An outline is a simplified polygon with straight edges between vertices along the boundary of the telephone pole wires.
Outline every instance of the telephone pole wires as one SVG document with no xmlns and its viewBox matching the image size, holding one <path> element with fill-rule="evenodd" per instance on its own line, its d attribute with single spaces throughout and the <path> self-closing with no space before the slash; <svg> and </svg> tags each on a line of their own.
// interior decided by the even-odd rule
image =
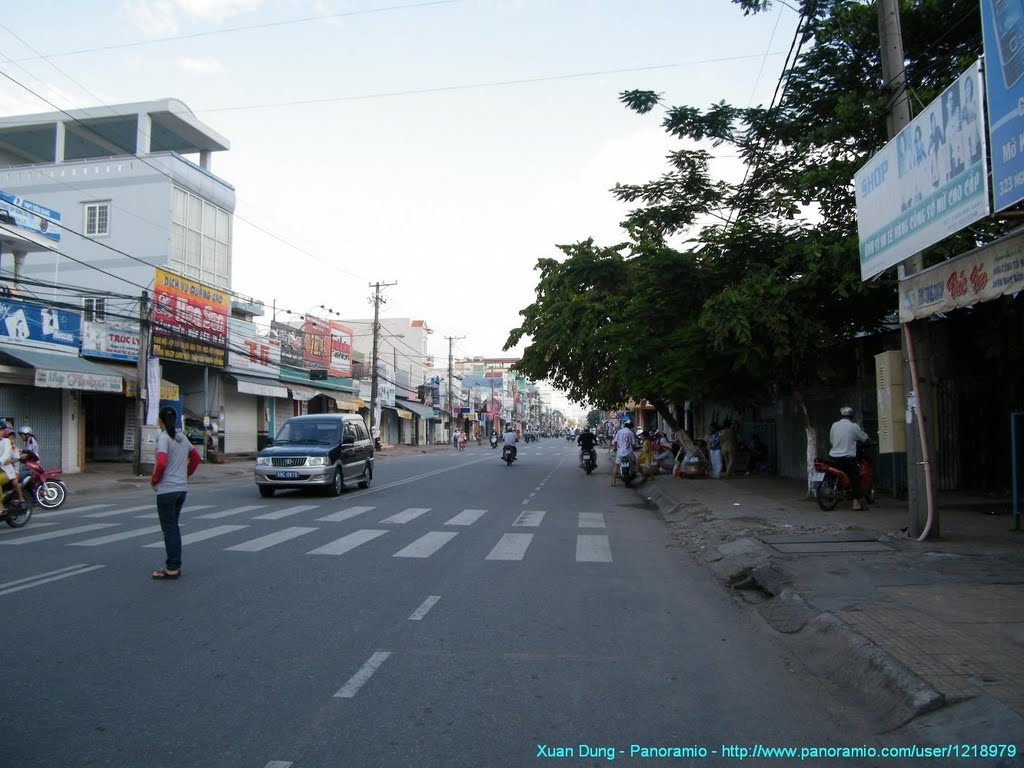
<svg viewBox="0 0 1024 768">
<path fill-rule="evenodd" d="M 374 294 L 370 299 L 374 306 L 374 311 L 372 331 L 371 388 L 370 413 L 370 428 L 371 438 L 377 438 L 376 431 L 379 427 L 377 423 L 378 375 L 378 349 L 380 324 L 379 323 L 379 312 L 380 304 L 386 301 L 381 295 L 382 288 L 394 286 L 398 282 L 386 283 L 377 282 L 368 285 L 375 290 Z"/>
<path fill-rule="evenodd" d="M 454 431 L 454 412 L 453 375 L 453 355 L 452 351 L 453 341 L 463 339 L 466 337 L 445 337 L 449 344 L 448 369 L 448 385 L 449 417 L 449 426 L 448 441 L 451 442 Z"/>
</svg>

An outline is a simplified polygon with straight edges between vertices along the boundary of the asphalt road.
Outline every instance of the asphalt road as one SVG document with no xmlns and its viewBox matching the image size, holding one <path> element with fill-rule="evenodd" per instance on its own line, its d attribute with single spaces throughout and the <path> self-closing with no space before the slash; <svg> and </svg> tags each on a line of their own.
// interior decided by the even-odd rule
<svg viewBox="0 0 1024 768">
<path fill-rule="evenodd" d="M 262 500 L 250 480 L 192 487 L 183 514 L 183 577 L 176 582 L 156 583 L 148 575 L 164 561 L 152 493 L 116 491 L 35 516 L 26 529 L 0 531 L 0 591 L 4 644 L 0 764 L 6 768 L 72 766 L 294 768 L 454 766 L 742 765 L 737 748 L 879 744 L 867 724 L 807 676 L 754 615 L 670 542 L 663 525 L 631 489 L 609 487 L 605 452 L 599 472 L 587 478 L 576 466 L 574 446 L 555 439 L 520 446 L 520 461 L 508 468 L 489 447 L 380 460 L 372 488 L 332 498 L 287 492 Z M 704 760 L 643 756 L 637 748 L 707 749 Z"/>
</svg>

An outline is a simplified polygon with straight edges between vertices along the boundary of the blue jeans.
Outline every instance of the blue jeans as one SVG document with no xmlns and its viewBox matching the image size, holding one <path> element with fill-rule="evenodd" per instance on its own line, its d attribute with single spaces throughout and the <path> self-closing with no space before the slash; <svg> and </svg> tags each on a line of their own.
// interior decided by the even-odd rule
<svg viewBox="0 0 1024 768">
<path fill-rule="evenodd" d="M 186 492 L 171 492 L 157 495 L 157 509 L 164 540 L 166 552 L 166 569 L 176 571 L 180 569 L 182 548 L 180 530 L 178 521 L 186 496 Z"/>
</svg>

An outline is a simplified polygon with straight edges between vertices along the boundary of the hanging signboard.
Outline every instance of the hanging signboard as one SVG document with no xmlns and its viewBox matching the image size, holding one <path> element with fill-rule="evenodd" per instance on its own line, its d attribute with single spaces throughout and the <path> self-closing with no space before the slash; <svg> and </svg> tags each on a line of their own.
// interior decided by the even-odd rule
<svg viewBox="0 0 1024 768">
<path fill-rule="evenodd" d="M 299 368 L 304 367 L 304 333 L 302 327 L 296 327 L 273 320 L 271 324 L 271 332 L 277 339 L 280 344 L 281 356 L 281 364 Z"/>
<path fill-rule="evenodd" d="M 351 328 L 337 321 L 330 321 L 330 335 L 331 353 L 329 371 L 332 376 L 347 378 L 352 377 L 352 344 L 353 332 Z"/>
<path fill-rule="evenodd" d="M 261 334 L 255 323 L 235 318 L 229 318 L 229 342 L 228 363 L 233 369 L 250 371 L 261 376 L 277 379 L 280 373 L 281 355 L 281 344 L 277 339 Z"/>
<path fill-rule="evenodd" d="M 137 328 L 129 328 L 113 326 L 108 324 L 94 321 L 84 321 L 82 327 L 82 340 L 81 351 L 83 356 L 93 357 L 132 362 L 136 362 L 140 343 L 140 336 Z"/>
<path fill-rule="evenodd" d="M 157 268 L 155 272 L 153 311 L 153 352 L 159 358 L 202 365 L 224 367 L 228 332 L 229 298 L 224 291 Z"/>
<path fill-rule="evenodd" d="M 0 299 L 0 342 L 21 344 L 25 346 L 77 354 L 80 345 L 82 320 L 79 312 L 53 308 L 45 305 L 9 299 Z"/>
<path fill-rule="evenodd" d="M 60 242 L 60 231 L 59 226 L 61 219 L 60 213 L 22 198 L 0 190 L 0 210 L 10 216 L 18 226 L 36 233 L 55 242 Z"/>
<path fill-rule="evenodd" d="M 1024 102 L 1024 47 L 1020 44 L 1024 36 L 1024 14 L 1018 0 L 980 0 L 985 60 L 985 77 L 988 108 L 993 192 L 996 211 L 1006 210 L 1024 198 L 1024 115 L 1019 106 Z"/>
<path fill-rule="evenodd" d="M 313 370 L 327 370 L 330 362 L 330 328 L 327 322 L 314 316 L 306 315 L 303 327 L 304 338 L 303 359 L 303 367 Z"/>
</svg>

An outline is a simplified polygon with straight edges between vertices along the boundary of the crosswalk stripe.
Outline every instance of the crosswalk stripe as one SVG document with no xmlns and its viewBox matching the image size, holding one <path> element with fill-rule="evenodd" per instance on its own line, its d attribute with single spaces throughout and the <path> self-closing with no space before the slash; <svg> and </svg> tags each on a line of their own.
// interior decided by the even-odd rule
<svg viewBox="0 0 1024 768">
<path fill-rule="evenodd" d="M 487 556 L 486 560 L 518 561 L 522 560 L 535 534 L 505 533 Z"/>
<path fill-rule="evenodd" d="M 19 530 L 8 527 L 2 527 L 0 530 L 0 536 L 13 536 L 18 534 Z M 35 522 L 33 519 L 32 528 L 34 530 L 43 527 L 49 527 L 59 524 L 56 522 Z"/>
<path fill-rule="evenodd" d="M 309 510 L 316 509 L 316 505 L 299 505 L 290 507 L 258 516 L 252 519 L 261 520 L 276 520 L 304 512 Z"/>
<path fill-rule="evenodd" d="M 356 506 L 333 513 L 323 517 L 317 518 L 318 521 L 339 522 L 355 517 L 359 515 L 373 510 L 376 507 L 370 506 Z"/>
<path fill-rule="evenodd" d="M 223 525 L 186 535 L 182 537 L 182 544 L 188 544 L 202 541 L 249 527 L 245 525 Z M 165 546 L 163 540 L 142 546 L 146 548 L 160 548 Z"/>
<path fill-rule="evenodd" d="M 434 531 L 426 534 L 393 555 L 393 557 L 418 558 L 425 558 L 429 557 L 454 538 L 459 532 L 450 532 Z"/>
<path fill-rule="evenodd" d="M 100 512 L 91 513 L 83 516 L 90 518 L 103 518 L 147 510 L 151 510 L 155 511 L 156 506 L 155 501 L 148 504 Z"/>
<path fill-rule="evenodd" d="M 198 505 L 194 506 L 190 505 L 186 505 L 182 510 L 183 514 L 187 514 L 211 508 L 215 505 Z M 153 505 L 147 514 L 137 515 L 135 519 L 151 519 L 156 512 L 155 505 Z"/>
<path fill-rule="evenodd" d="M 379 522 L 383 523 L 404 524 L 430 511 L 430 508 L 408 508 Z"/>
<path fill-rule="evenodd" d="M 18 586 L 3 589 L 0 593 L 0 595 L 4 595 L 35 587 L 47 583 L 79 575 L 106 567 L 103 565 L 83 565 L 77 566 L 73 566 L 67 569 L 62 569 L 63 573 L 59 571 L 51 572 L 57 575 L 52 575 L 47 578 L 37 578 L 34 580 L 21 580 L 29 583 L 23 583 Z"/>
<path fill-rule="evenodd" d="M 512 525 L 515 527 L 539 527 L 546 513 L 543 511 L 523 511 Z"/>
<path fill-rule="evenodd" d="M 306 554 L 341 555 L 363 544 L 389 532 L 385 530 L 377 530 L 363 529 L 355 532 L 309 552 Z"/>
<path fill-rule="evenodd" d="M 578 520 L 578 528 L 605 528 L 605 522 L 603 513 L 597 512 L 580 512 Z"/>
<path fill-rule="evenodd" d="M 230 547 L 225 551 L 239 551 L 252 552 L 261 551 L 275 545 L 292 539 L 305 534 L 318 530 L 317 528 L 303 527 L 292 527 Z"/>
<path fill-rule="evenodd" d="M 21 545 L 34 542 L 62 537 L 71 536 L 81 533 L 113 527 L 117 527 L 115 523 L 96 523 L 62 530 L 52 531 L 46 533 L 34 534 L 0 542 L 0 544 L 7 545 Z"/>
<path fill-rule="evenodd" d="M 219 519 L 263 508 L 264 505 L 249 505 L 220 511 L 199 516 L 199 519 Z"/>
<path fill-rule="evenodd" d="M 445 525 L 467 526 L 472 524 L 485 514 L 487 510 L 479 509 L 465 509 L 447 521 Z"/>
<path fill-rule="evenodd" d="M 162 529 L 157 525 L 135 530 L 111 534 L 106 536 L 69 543 L 68 546 L 98 546 L 140 536 L 147 535 L 158 532 Z"/>
<path fill-rule="evenodd" d="M 611 562 L 612 558 L 608 535 L 587 535 L 581 534 L 577 536 L 576 562 Z"/>
<path fill-rule="evenodd" d="M 113 505 L 109 503 L 101 503 L 99 504 L 94 504 L 75 508 L 74 511 L 79 512 L 83 512 L 91 510 L 107 508 Z"/>
</svg>

